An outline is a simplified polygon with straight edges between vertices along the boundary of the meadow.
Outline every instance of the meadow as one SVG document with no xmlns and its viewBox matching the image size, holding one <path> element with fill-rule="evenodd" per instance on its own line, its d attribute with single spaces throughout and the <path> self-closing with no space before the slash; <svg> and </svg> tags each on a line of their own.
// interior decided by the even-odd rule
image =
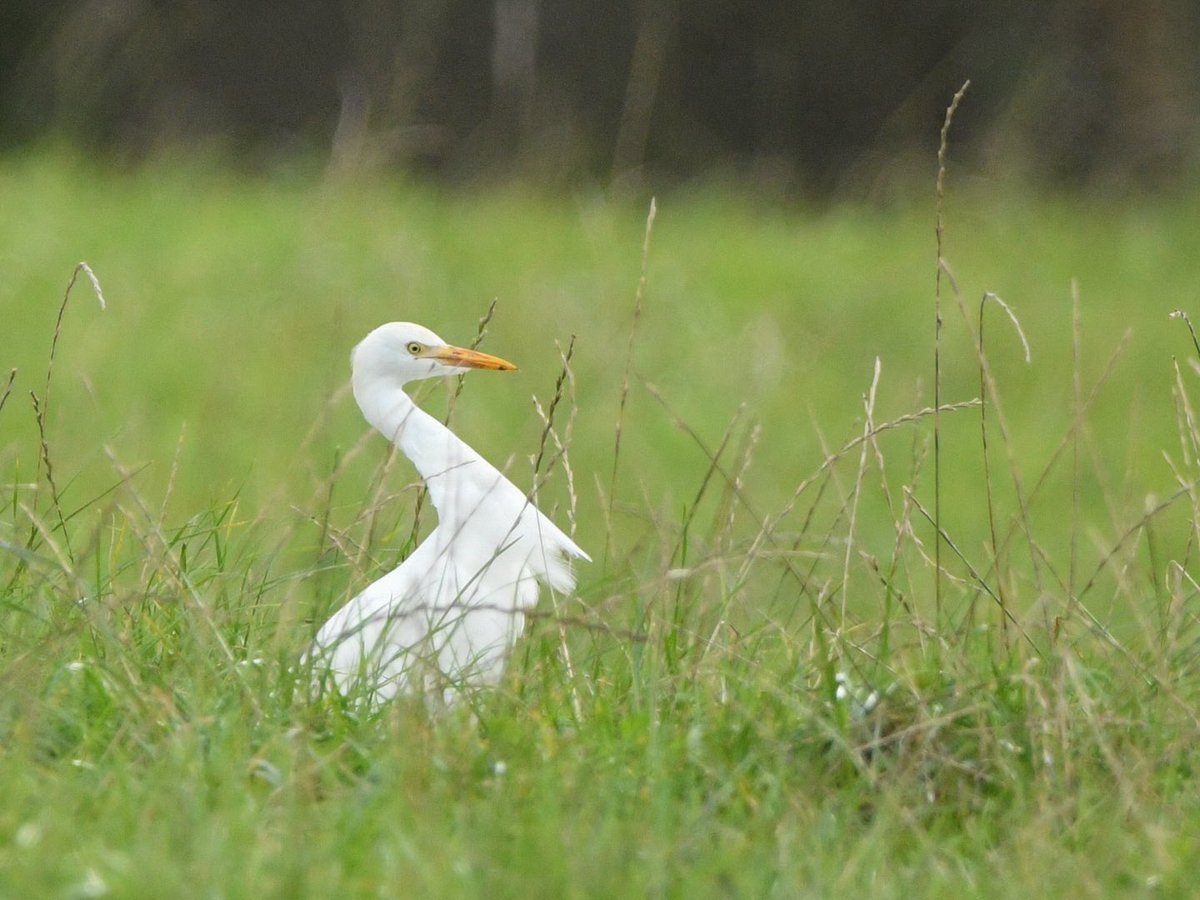
<svg viewBox="0 0 1200 900">
<path fill-rule="evenodd" d="M 440 189 L 401 178 L 357 181 L 297 170 L 254 178 L 186 159 L 119 173 L 51 149 L 0 163 L 0 896 L 859 897 L 1192 896 L 1197 882 L 1200 590 L 1195 583 L 1200 434 L 1195 405 L 1200 351 L 1176 309 L 1196 314 L 1197 194 L 1146 199 L 1058 196 L 949 169 L 941 286 L 940 390 L 936 391 L 934 181 L 885 203 L 781 204 L 715 181 L 661 194 L 648 230 L 648 197 L 549 196 L 523 185 Z M 456 344 L 475 340 L 521 368 L 425 386 L 418 395 L 590 550 L 576 597 L 544 597 L 498 686 L 449 709 L 412 697 L 375 710 L 314 693 L 296 663 L 324 616 L 405 555 L 432 523 L 409 466 L 364 424 L 347 389 L 349 349 L 377 323 L 419 321 Z"/>
</svg>

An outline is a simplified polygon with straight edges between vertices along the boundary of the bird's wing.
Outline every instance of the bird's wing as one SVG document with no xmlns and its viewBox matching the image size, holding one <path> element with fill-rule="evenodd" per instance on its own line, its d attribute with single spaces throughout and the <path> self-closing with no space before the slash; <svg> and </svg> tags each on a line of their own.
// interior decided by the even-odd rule
<svg viewBox="0 0 1200 900">
<path fill-rule="evenodd" d="M 504 475 L 438 421 L 405 398 L 404 427 L 398 431 L 400 449 L 409 457 L 424 481 L 439 518 L 439 532 L 444 540 L 473 550 L 472 557 L 495 558 L 502 554 L 508 559 L 518 558 L 536 577 L 559 591 L 567 592 L 575 586 L 569 558 L 589 559 L 585 553 L 527 499 Z"/>
<path fill-rule="evenodd" d="M 414 669 L 436 671 L 452 679 L 495 680 L 502 670 L 504 655 L 522 629 L 523 611 L 537 604 L 536 569 L 518 554 L 516 544 L 495 555 L 480 534 L 469 532 L 454 539 L 438 526 L 399 567 L 376 580 L 339 610 L 320 628 L 309 654 L 321 673 L 329 673 L 342 691 L 362 677 L 380 700 L 388 698 L 411 682 Z"/>
<path fill-rule="evenodd" d="M 559 592 L 568 593 L 574 588 L 575 578 L 570 565 L 570 558 L 591 559 L 580 547 L 546 516 L 511 482 L 487 462 L 476 456 L 474 460 L 463 464 L 452 478 L 427 480 L 431 498 L 438 509 L 441 529 L 463 546 L 470 545 L 484 548 L 491 557 L 519 557 L 535 576 Z"/>
</svg>

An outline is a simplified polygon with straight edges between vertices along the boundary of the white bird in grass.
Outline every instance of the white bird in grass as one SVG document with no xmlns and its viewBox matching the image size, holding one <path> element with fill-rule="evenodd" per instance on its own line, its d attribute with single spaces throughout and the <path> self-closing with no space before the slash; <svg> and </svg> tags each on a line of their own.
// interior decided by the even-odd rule
<svg viewBox="0 0 1200 900">
<path fill-rule="evenodd" d="M 362 691 L 373 700 L 387 700 L 402 690 L 446 686 L 447 697 L 463 686 L 496 682 L 502 671 L 507 651 L 523 628 L 523 613 L 538 601 L 538 580 L 565 594 L 576 585 L 569 558 L 591 558 L 533 505 L 523 492 L 436 419 L 419 408 L 402 389 L 410 381 L 480 369 L 510 371 L 517 367 L 495 356 L 449 345 L 427 328 L 411 323 L 388 323 L 373 330 L 352 352 L 352 389 L 366 421 L 396 445 L 414 464 L 438 513 L 438 525 L 398 568 L 381 577 L 333 615 L 320 629 L 308 654 L 318 678 L 328 673 L 341 693 Z"/>
</svg>

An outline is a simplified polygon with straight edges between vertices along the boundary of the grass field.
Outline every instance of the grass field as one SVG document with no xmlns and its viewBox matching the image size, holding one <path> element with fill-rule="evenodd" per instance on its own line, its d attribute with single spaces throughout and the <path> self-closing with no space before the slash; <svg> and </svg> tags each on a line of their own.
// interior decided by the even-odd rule
<svg viewBox="0 0 1200 900">
<path fill-rule="evenodd" d="M 546 196 L 519 187 L 451 192 L 402 181 L 331 183 L 299 172 L 259 181 L 180 161 L 119 175 L 51 151 L 0 163 L 0 897 L 591 896 L 1031 897 L 1192 896 L 1200 874 L 1198 550 L 1200 434 L 1195 408 L 1198 351 L 1174 308 L 1194 311 L 1200 195 L 1123 203 L 1046 196 L 950 170 L 944 254 L 955 280 L 944 280 L 939 435 L 941 576 L 936 578 L 933 399 L 935 240 L 932 190 L 886 206 L 778 207 L 717 184 L 659 197 L 636 320 L 648 201 Z M 575 598 L 544 598 L 499 687 L 446 711 L 411 698 L 371 713 L 310 692 L 294 664 L 324 616 L 401 558 L 433 519 L 417 508 L 413 471 L 365 426 L 346 389 L 349 348 L 379 322 L 409 318 L 465 343 L 496 298 L 483 347 L 521 365 L 514 375 L 473 374 L 453 407 L 454 430 L 507 471 L 592 553 Z M 68 299 L 49 380 L 47 364 L 66 285 L 80 259 L 100 278 L 107 309 L 81 275 Z M 540 472 L 532 472 L 550 406 L 572 335 L 576 339 Z M 986 303 L 984 355 L 977 347 L 981 296 L 991 290 L 1010 305 L 1030 343 L 1031 361 L 1000 303 Z M 422 391 L 425 407 L 444 413 L 454 383 Z"/>
</svg>

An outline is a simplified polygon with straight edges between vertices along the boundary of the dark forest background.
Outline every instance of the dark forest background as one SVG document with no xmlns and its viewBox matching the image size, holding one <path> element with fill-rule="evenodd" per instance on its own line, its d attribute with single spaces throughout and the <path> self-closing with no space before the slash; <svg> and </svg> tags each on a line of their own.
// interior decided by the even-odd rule
<svg viewBox="0 0 1200 900">
<path fill-rule="evenodd" d="M 956 127 L 957 152 L 982 167 L 1013 168 L 1034 181 L 1065 185 L 1167 186 L 1195 170 L 1200 104 L 1200 5 L 1182 0 L 975 3 L 931 0 L 897 3 L 878 0 L 718 2 L 714 0 L 305 0 L 219 3 L 202 0 L 6 0 L 0 13 L 0 145 L 10 150 L 50 137 L 124 163 L 198 144 L 253 169 L 305 158 L 342 171 L 405 169 L 452 179 L 516 175 L 556 184 L 683 179 L 715 172 L 761 182 L 765 187 L 812 192 L 868 192 L 913 170 L 928 170 L 944 108 L 961 82 L 972 79 L 971 94 Z"/>
</svg>

